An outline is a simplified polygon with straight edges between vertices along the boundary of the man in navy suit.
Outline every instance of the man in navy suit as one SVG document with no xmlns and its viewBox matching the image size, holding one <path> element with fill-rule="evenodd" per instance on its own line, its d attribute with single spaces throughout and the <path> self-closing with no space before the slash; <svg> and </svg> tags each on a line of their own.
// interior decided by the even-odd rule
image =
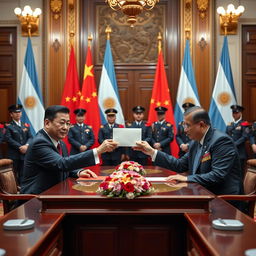
<svg viewBox="0 0 256 256">
<path fill-rule="evenodd" d="M 83 152 L 89 149 L 93 145 L 95 140 L 93 132 L 91 126 L 84 124 L 86 110 L 81 108 L 74 110 L 74 114 L 76 115 L 76 124 L 70 128 L 68 135 L 68 139 L 70 144 L 71 144 L 71 149 L 70 154 L 72 155 L 77 154 L 81 152 Z"/>
<path fill-rule="evenodd" d="M 152 144 L 155 149 L 160 150 L 166 153 L 171 154 L 170 149 L 170 142 L 172 142 L 174 137 L 173 127 L 170 123 L 165 120 L 165 113 L 167 110 L 167 108 L 160 106 L 161 107 L 156 107 L 155 110 L 157 114 L 158 121 L 154 122 L 152 125 Z"/>
<path fill-rule="evenodd" d="M 113 128 L 124 128 L 123 125 L 118 124 L 115 122 L 116 120 L 117 109 L 110 108 L 105 111 L 105 112 L 107 119 L 107 123 L 104 125 L 102 125 L 99 131 L 98 138 L 99 143 L 102 143 L 104 140 L 113 138 Z M 115 166 L 119 164 L 123 160 L 124 156 L 124 148 L 120 147 L 118 147 L 112 152 L 107 152 L 103 154 L 102 155 L 102 165 L 109 166 Z"/>
<path fill-rule="evenodd" d="M 20 185 L 22 179 L 23 173 L 24 158 L 28 148 L 30 142 L 32 138 L 32 135 L 30 131 L 30 127 L 29 124 L 21 122 L 22 111 L 22 105 L 18 104 L 9 106 L 8 110 L 12 119 L 12 121 L 8 124 L 6 126 L 5 141 L 7 142 L 8 148 L 8 158 L 12 159 L 13 161 L 13 165 L 17 180 Z"/>
<path fill-rule="evenodd" d="M 25 159 L 24 166 L 24 174 L 21 186 L 21 193 L 39 194 L 67 178 L 70 172 L 77 177 L 98 177 L 93 172 L 84 170 L 80 171 L 74 170 L 99 163 L 99 155 L 105 152 L 114 150 L 118 144 L 110 140 L 106 140 L 97 148 L 80 153 L 69 157 L 65 144 L 61 141 L 68 133 L 70 125 L 69 109 L 63 106 L 56 105 L 48 107 L 45 111 L 44 124 L 44 128 L 38 132 L 29 146 Z"/>
<path fill-rule="evenodd" d="M 187 172 L 186 176 L 179 174 L 168 176 L 167 181 L 175 180 L 179 182 L 197 182 L 215 194 L 239 194 L 243 193 L 242 185 L 241 168 L 238 153 L 235 145 L 232 139 L 226 134 L 211 127 L 209 116 L 207 112 L 200 107 L 191 107 L 184 114 L 184 125 L 185 131 L 190 138 L 190 139 L 194 140 L 190 147 L 188 152 L 181 158 L 177 159 L 163 152 L 153 149 L 146 141 L 138 142 L 136 148 L 151 156 L 156 165 L 181 173 Z"/>
<path fill-rule="evenodd" d="M 151 143 L 152 133 L 151 127 L 147 125 L 145 121 L 143 121 L 145 108 L 141 106 L 137 106 L 132 109 L 135 121 L 127 124 L 127 128 L 140 128 L 142 133 L 142 140 Z M 148 156 L 142 152 L 140 152 L 136 151 L 131 148 L 128 148 L 129 159 L 137 162 L 144 166 L 145 165 L 147 165 Z"/>
</svg>

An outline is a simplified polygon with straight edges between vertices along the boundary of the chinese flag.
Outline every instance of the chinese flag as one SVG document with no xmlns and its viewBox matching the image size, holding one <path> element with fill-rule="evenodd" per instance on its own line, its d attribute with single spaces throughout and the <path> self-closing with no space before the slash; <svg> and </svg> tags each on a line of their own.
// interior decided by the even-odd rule
<svg viewBox="0 0 256 256">
<path fill-rule="evenodd" d="M 155 109 L 156 107 L 160 106 L 165 107 L 167 108 L 165 120 L 169 122 L 173 125 L 174 135 L 174 139 L 171 143 L 170 148 L 171 146 L 171 154 L 176 157 L 178 157 L 179 148 L 176 142 L 176 126 L 171 99 L 170 96 L 170 91 L 168 85 L 165 69 L 164 64 L 162 51 L 160 49 L 158 57 L 158 61 L 156 71 L 151 100 L 150 105 L 148 120 L 148 122 L 150 125 L 154 122 L 157 121 L 157 115 Z"/>
<path fill-rule="evenodd" d="M 91 126 L 93 130 L 95 138 L 95 142 L 93 146 L 95 148 L 98 144 L 98 133 L 101 123 L 100 118 L 100 114 L 99 110 L 97 93 L 96 88 L 96 83 L 95 83 L 93 67 L 92 60 L 92 56 L 90 47 L 88 47 L 86 61 L 84 71 L 84 76 L 83 80 L 82 91 L 80 99 L 80 108 L 83 108 L 87 110 L 86 114 L 85 123 Z"/>
<path fill-rule="evenodd" d="M 71 46 L 70 58 L 69 61 L 67 70 L 65 83 L 64 87 L 61 101 L 61 105 L 63 105 L 69 108 L 70 112 L 70 119 L 71 123 L 75 123 L 76 122 L 75 118 L 75 114 L 73 112 L 75 109 L 79 107 L 79 102 L 81 93 L 80 91 L 80 87 L 79 83 L 75 56 L 73 46 Z M 68 148 L 68 151 L 70 148 L 70 144 L 68 143 L 67 136 L 64 140 Z"/>
</svg>

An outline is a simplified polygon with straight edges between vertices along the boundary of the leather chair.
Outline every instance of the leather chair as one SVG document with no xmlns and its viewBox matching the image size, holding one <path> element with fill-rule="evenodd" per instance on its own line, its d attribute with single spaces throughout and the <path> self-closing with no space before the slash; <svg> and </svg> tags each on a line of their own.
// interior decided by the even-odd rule
<svg viewBox="0 0 256 256">
<path fill-rule="evenodd" d="M 0 159 L 0 199 L 3 201 L 3 205 L 4 215 L 15 207 L 15 200 L 28 200 L 33 198 L 37 196 L 36 195 L 28 194 L 19 194 L 19 188 L 17 184 L 13 169 L 13 161 L 10 159 Z"/>
<path fill-rule="evenodd" d="M 220 195 L 217 197 L 224 199 L 224 200 L 243 201 L 247 203 L 247 207 L 246 212 L 250 217 L 254 218 L 255 205 L 256 199 L 256 159 L 249 159 L 247 162 L 247 169 L 244 180 L 243 184 L 244 188 L 244 191 L 245 195 Z"/>
</svg>

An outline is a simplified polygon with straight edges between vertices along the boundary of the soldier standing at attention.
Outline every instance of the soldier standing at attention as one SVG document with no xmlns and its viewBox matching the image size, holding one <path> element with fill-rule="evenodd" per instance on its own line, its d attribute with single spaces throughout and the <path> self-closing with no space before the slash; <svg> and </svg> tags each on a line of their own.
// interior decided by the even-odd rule
<svg viewBox="0 0 256 256">
<path fill-rule="evenodd" d="M 74 114 L 76 115 L 76 124 L 70 128 L 68 135 L 68 139 L 70 144 L 71 144 L 71 149 L 70 154 L 72 155 L 77 154 L 81 152 L 83 152 L 91 148 L 91 147 L 94 143 L 95 139 L 93 134 L 92 127 L 86 124 L 84 124 L 86 110 L 81 108 L 74 110 Z"/>
<path fill-rule="evenodd" d="M 231 106 L 232 112 L 232 114 L 234 121 L 227 125 L 226 132 L 233 140 L 237 148 L 242 169 L 244 171 L 245 161 L 247 158 L 245 143 L 249 136 L 249 131 L 248 127 L 243 125 L 244 121 L 243 119 L 242 121 L 242 112 L 245 108 L 239 105 L 233 105 Z"/>
<path fill-rule="evenodd" d="M 174 137 L 173 127 L 170 123 L 165 120 L 165 113 L 168 109 L 164 107 L 159 106 L 161 107 L 156 107 L 155 110 L 157 112 L 157 116 L 158 120 L 152 124 L 152 142 L 153 148 L 164 152 L 168 154 L 171 154 L 170 149 L 170 142 L 172 142 Z"/>
<path fill-rule="evenodd" d="M 146 122 L 144 120 L 143 122 L 145 108 L 141 106 L 137 106 L 132 109 L 135 121 L 127 124 L 127 128 L 140 128 L 142 133 L 142 140 L 151 143 L 152 131 L 150 126 L 147 126 Z M 148 156 L 142 152 L 140 151 L 136 151 L 131 148 L 128 148 L 128 150 L 129 160 L 138 162 L 139 163 L 144 166 L 145 165 L 147 165 Z"/>
<path fill-rule="evenodd" d="M 6 124 L 6 128 L 5 139 L 8 145 L 8 158 L 12 159 L 13 161 L 13 165 L 15 174 L 18 182 L 20 185 L 23 173 L 24 158 L 28 148 L 30 142 L 32 138 L 32 135 L 30 131 L 30 127 L 29 124 L 21 122 L 20 120 L 22 115 L 21 108 L 22 110 L 22 105 L 18 104 L 9 106 L 8 110 L 12 119 L 12 121 L 8 124 Z"/>
<path fill-rule="evenodd" d="M 179 158 L 186 154 L 187 153 L 189 149 L 189 145 L 191 141 L 191 140 L 187 135 L 185 132 L 184 127 L 184 121 L 183 121 L 179 123 L 177 129 L 176 139 L 179 146 Z M 194 104 L 189 102 L 185 102 L 182 106 L 182 107 L 184 110 L 184 112 L 191 107 L 195 106 Z"/>
<path fill-rule="evenodd" d="M 113 138 L 113 128 L 124 128 L 124 126 L 116 123 L 115 124 L 117 111 L 118 110 L 111 108 L 105 111 L 105 112 L 107 119 L 107 123 L 104 125 L 102 125 L 99 131 L 98 138 L 99 143 L 101 144 L 104 140 Z M 121 163 L 121 162 L 124 158 L 124 148 L 120 147 L 119 147 L 114 150 L 115 151 L 103 153 L 101 156 L 102 158 L 102 165 L 109 166 L 115 166 Z"/>
</svg>

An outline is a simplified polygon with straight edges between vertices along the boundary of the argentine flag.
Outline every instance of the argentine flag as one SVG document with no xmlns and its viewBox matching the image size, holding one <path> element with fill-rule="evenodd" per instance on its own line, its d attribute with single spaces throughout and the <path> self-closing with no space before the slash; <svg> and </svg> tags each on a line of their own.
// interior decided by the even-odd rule
<svg viewBox="0 0 256 256">
<path fill-rule="evenodd" d="M 18 100 L 18 104 L 22 104 L 23 108 L 22 113 L 22 121 L 26 123 L 30 124 L 30 129 L 32 134 L 35 135 L 39 129 L 43 128 L 44 120 L 44 110 L 42 96 L 39 85 L 36 69 L 32 47 L 31 40 L 29 36 L 28 39 L 26 52 L 23 69 Z"/>
<path fill-rule="evenodd" d="M 183 114 L 184 110 L 183 110 L 182 106 L 185 102 L 189 102 L 192 103 L 197 106 L 200 106 L 199 99 L 196 82 L 195 79 L 190 55 L 190 51 L 189 40 L 186 40 L 186 44 L 184 57 L 183 61 L 182 66 L 179 83 L 178 87 L 177 98 L 175 109 L 174 113 L 177 126 L 183 119 Z"/>
<path fill-rule="evenodd" d="M 104 113 L 106 109 L 113 108 L 117 110 L 118 112 L 116 115 L 116 122 L 119 124 L 125 125 L 123 114 L 120 102 L 117 84 L 116 79 L 111 50 L 110 44 L 110 40 L 107 40 L 105 53 L 100 82 L 98 94 L 98 104 L 99 102 L 101 120 L 103 124 L 107 123 L 107 121 Z"/>
<path fill-rule="evenodd" d="M 230 62 L 228 46 L 227 36 L 225 36 L 219 65 L 215 83 L 211 102 L 209 111 L 209 115 L 211 120 L 212 126 L 224 132 L 225 132 L 227 124 L 233 120 L 232 116 L 232 112 L 230 106 L 236 103 L 236 97 L 233 79 L 231 67 Z"/>
</svg>

